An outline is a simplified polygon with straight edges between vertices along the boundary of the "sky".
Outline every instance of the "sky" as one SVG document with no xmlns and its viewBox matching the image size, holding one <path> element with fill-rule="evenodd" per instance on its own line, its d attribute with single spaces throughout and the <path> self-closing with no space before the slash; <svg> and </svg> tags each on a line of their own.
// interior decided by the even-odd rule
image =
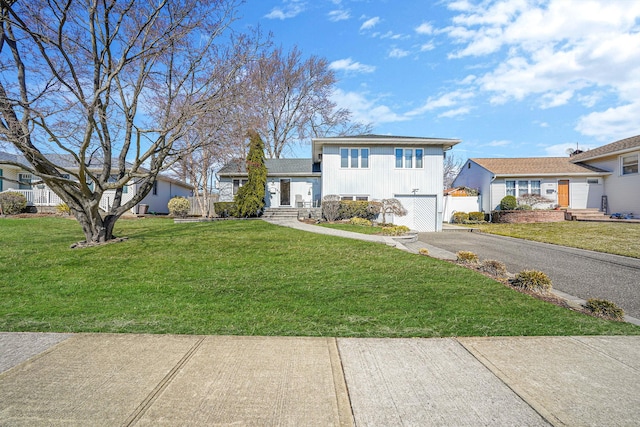
<svg viewBox="0 0 640 427">
<path fill-rule="evenodd" d="M 462 139 L 451 152 L 457 158 L 567 156 L 567 148 L 588 149 L 640 134 L 640 0 L 261 0 L 248 0 L 239 10 L 242 25 L 259 25 L 263 31 L 273 33 L 273 42 L 287 50 L 297 45 L 305 57 L 313 55 L 326 58 L 338 80 L 331 99 L 340 107 L 349 109 L 357 122 L 372 123 L 374 134 Z M 288 157 L 311 157 L 310 145 L 297 147 Z"/>
</svg>

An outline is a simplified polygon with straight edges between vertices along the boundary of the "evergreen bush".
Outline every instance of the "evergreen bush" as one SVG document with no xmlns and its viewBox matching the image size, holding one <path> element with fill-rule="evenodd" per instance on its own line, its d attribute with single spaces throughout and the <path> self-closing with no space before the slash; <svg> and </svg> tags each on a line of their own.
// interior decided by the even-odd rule
<svg viewBox="0 0 640 427">
<path fill-rule="evenodd" d="M 479 263 L 479 259 L 477 255 L 474 253 L 470 251 L 458 251 L 456 254 L 458 264 L 459 263 L 469 265 L 476 265 Z"/>
<path fill-rule="evenodd" d="M 514 286 L 533 291 L 540 292 L 546 292 L 552 290 L 552 283 L 550 278 L 545 273 L 534 270 L 524 270 L 517 274 L 511 283 Z"/>
<path fill-rule="evenodd" d="M 177 217 L 182 218 L 186 217 L 189 213 L 190 209 L 190 204 L 189 200 L 183 197 L 176 196 L 170 199 L 168 203 L 168 207 L 170 215 Z"/>
<path fill-rule="evenodd" d="M 0 193 L 0 207 L 3 214 L 8 215 L 13 215 L 18 214 L 26 210 L 27 202 L 26 198 L 23 194 L 16 192 L 9 191 Z"/>
<path fill-rule="evenodd" d="M 592 298 L 588 300 L 584 307 L 590 312 L 595 315 L 601 317 L 617 320 L 623 320 L 624 316 L 624 310 L 616 305 L 615 303 L 605 300 Z"/>
<path fill-rule="evenodd" d="M 514 210 L 518 206 L 516 197 L 514 196 L 508 195 L 503 198 L 500 203 L 500 210 Z"/>
<path fill-rule="evenodd" d="M 466 223 L 469 219 L 469 214 L 465 212 L 454 212 L 452 220 L 453 223 L 458 224 L 462 224 Z"/>
<path fill-rule="evenodd" d="M 214 210 L 217 216 L 224 218 L 236 216 L 236 204 L 233 202 L 214 202 Z"/>
<path fill-rule="evenodd" d="M 469 221 L 476 222 L 484 222 L 484 220 L 485 216 L 483 212 L 469 212 L 468 217 L 469 217 Z"/>
</svg>

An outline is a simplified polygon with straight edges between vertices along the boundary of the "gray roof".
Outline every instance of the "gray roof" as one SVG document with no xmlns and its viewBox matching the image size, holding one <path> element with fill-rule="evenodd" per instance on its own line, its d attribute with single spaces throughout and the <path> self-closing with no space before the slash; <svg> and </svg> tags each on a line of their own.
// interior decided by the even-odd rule
<svg viewBox="0 0 640 427">
<path fill-rule="evenodd" d="M 571 157 L 572 162 L 578 162 L 622 153 L 635 150 L 640 150 L 640 135 L 620 140 L 588 151 L 577 154 Z"/>
<path fill-rule="evenodd" d="M 311 159 L 265 159 L 265 165 L 268 171 L 268 176 L 320 176 L 320 167 L 319 163 L 313 163 Z M 219 176 L 242 176 L 247 175 L 245 160 L 234 160 L 222 167 L 218 173 Z"/>
</svg>

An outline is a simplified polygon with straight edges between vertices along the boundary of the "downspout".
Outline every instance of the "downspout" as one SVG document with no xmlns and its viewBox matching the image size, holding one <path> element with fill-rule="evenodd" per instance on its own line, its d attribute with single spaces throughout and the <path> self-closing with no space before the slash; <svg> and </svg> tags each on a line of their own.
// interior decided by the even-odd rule
<svg viewBox="0 0 640 427">
<path fill-rule="evenodd" d="M 492 214 L 493 210 L 492 206 L 493 202 L 493 197 L 492 193 L 493 187 L 493 183 L 497 177 L 495 174 L 494 176 L 492 176 L 490 183 L 490 188 L 489 186 L 490 191 L 489 200 L 489 206 L 490 210 L 489 215 L 489 221 L 491 224 L 492 220 Z"/>
</svg>

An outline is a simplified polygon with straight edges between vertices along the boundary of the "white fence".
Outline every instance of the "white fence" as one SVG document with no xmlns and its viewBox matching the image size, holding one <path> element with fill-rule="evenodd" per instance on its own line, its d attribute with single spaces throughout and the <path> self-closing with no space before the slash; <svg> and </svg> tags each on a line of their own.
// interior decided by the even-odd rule
<svg viewBox="0 0 640 427">
<path fill-rule="evenodd" d="M 462 197 L 448 195 L 444 197 L 443 206 L 443 222 L 452 222 L 452 217 L 455 212 L 476 212 L 481 211 L 481 196 L 464 196 Z"/>
<path fill-rule="evenodd" d="M 9 189 L 3 192 L 14 192 L 22 194 L 26 198 L 28 206 L 32 206 L 55 207 L 65 202 L 56 194 L 48 188 L 40 189 L 36 188 L 36 189 L 27 190 L 23 189 Z M 103 195 L 100 201 L 100 208 L 106 212 L 110 210 L 115 196 L 115 191 L 106 191 Z"/>
</svg>

